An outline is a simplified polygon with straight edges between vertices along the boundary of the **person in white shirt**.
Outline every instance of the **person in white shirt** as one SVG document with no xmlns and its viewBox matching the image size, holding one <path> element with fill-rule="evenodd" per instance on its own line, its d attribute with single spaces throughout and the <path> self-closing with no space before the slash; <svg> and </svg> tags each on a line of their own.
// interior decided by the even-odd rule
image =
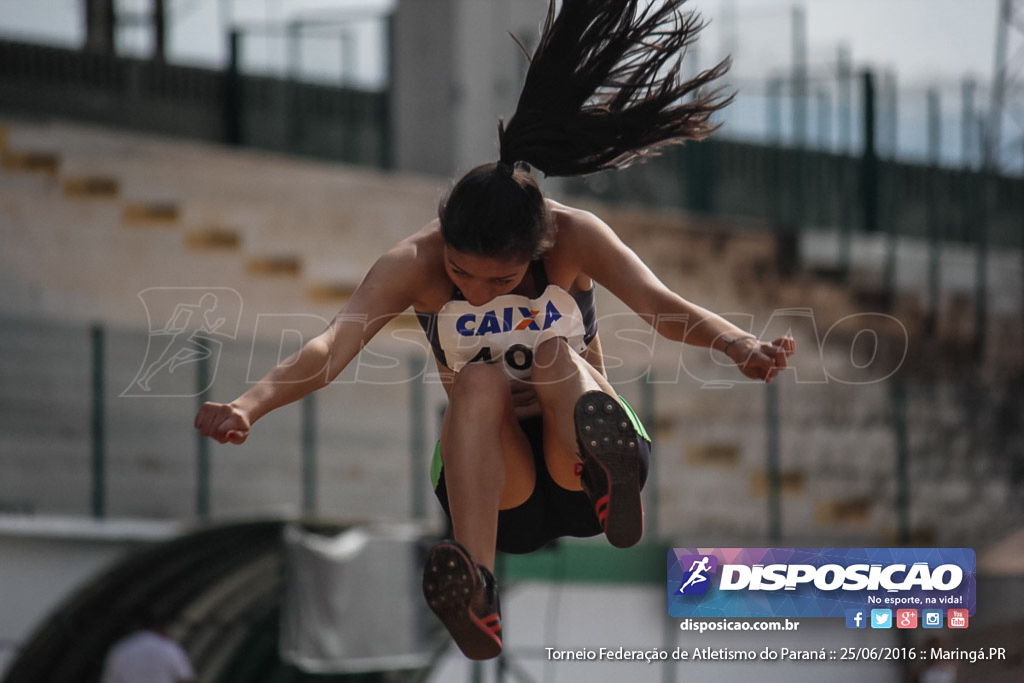
<svg viewBox="0 0 1024 683">
<path fill-rule="evenodd" d="M 148 626 L 130 634 L 115 643 L 107 655 L 102 679 L 102 683 L 195 683 L 197 678 L 187 654 L 180 644 L 168 636 L 163 626 Z"/>
</svg>

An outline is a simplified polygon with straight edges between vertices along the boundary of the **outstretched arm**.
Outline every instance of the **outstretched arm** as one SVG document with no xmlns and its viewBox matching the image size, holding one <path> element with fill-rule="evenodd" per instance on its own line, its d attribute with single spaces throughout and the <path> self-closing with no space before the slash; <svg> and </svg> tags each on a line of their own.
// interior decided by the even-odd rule
<svg viewBox="0 0 1024 683">
<path fill-rule="evenodd" d="M 241 444 L 247 439 L 252 424 L 271 411 L 298 400 L 331 383 L 382 328 L 389 321 L 412 305 L 415 288 L 411 281 L 407 250 L 400 245 L 377 261 L 356 291 L 324 332 L 306 342 L 300 350 L 280 363 L 259 381 L 229 404 L 205 403 L 195 418 L 195 427 L 204 435 L 223 443 Z"/>
<path fill-rule="evenodd" d="M 770 382 L 787 364 L 787 358 L 796 351 L 793 338 L 783 337 L 769 342 L 763 341 L 711 311 L 689 301 L 668 289 L 639 257 L 601 220 L 587 212 L 571 211 L 575 227 L 571 232 L 582 244 L 574 252 L 580 255 L 582 270 L 620 299 L 635 312 L 650 323 L 663 336 L 679 342 L 716 349 L 726 354 L 746 376 Z"/>
</svg>

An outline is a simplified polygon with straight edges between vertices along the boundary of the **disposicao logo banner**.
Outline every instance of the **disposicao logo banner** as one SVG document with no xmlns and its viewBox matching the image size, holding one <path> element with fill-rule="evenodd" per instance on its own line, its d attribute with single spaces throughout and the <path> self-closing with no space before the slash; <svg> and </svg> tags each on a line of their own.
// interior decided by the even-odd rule
<svg viewBox="0 0 1024 683">
<path fill-rule="evenodd" d="M 668 552 L 667 605 L 669 615 L 675 617 L 845 617 L 847 610 L 896 609 L 966 609 L 973 617 L 976 605 L 976 556 L 973 549 L 954 548 L 676 548 Z"/>
</svg>

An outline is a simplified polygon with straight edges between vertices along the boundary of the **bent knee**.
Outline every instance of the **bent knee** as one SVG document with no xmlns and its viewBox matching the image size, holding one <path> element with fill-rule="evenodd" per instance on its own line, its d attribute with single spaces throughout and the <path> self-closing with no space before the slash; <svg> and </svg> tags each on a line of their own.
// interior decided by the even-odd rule
<svg viewBox="0 0 1024 683">
<path fill-rule="evenodd" d="M 489 404 L 503 408 L 510 403 L 511 392 L 509 380 L 499 364 L 473 363 L 467 365 L 456 374 L 450 393 L 450 404 L 465 403 L 483 406 Z"/>
<path fill-rule="evenodd" d="M 550 337 L 536 345 L 534 352 L 536 364 L 546 366 L 557 362 L 565 354 L 571 352 L 567 340 L 563 337 Z"/>
<path fill-rule="evenodd" d="M 582 357 L 571 348 L 567 340 L 561 336 L 547 339 L 536 346 L 534 352 L 534 363 L 532 373 L 535 381 L 548 382 L 563 380 L 572 377 L 579 369 L 578 361 L 582 361 Z"/>
</svg>

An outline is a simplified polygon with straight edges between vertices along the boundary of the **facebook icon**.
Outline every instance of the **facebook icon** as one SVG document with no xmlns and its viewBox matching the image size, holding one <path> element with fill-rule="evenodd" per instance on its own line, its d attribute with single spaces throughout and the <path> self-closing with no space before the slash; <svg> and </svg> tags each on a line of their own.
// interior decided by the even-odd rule
<svg viewBox="0 0 1024 683">
<path fill-rule="evenodd" d="M 854 629 L 863 629 L 867 627 L 867 619 L 865 610 L 861 609 L 846 609 L 846 627 Z"/>
</svg>

